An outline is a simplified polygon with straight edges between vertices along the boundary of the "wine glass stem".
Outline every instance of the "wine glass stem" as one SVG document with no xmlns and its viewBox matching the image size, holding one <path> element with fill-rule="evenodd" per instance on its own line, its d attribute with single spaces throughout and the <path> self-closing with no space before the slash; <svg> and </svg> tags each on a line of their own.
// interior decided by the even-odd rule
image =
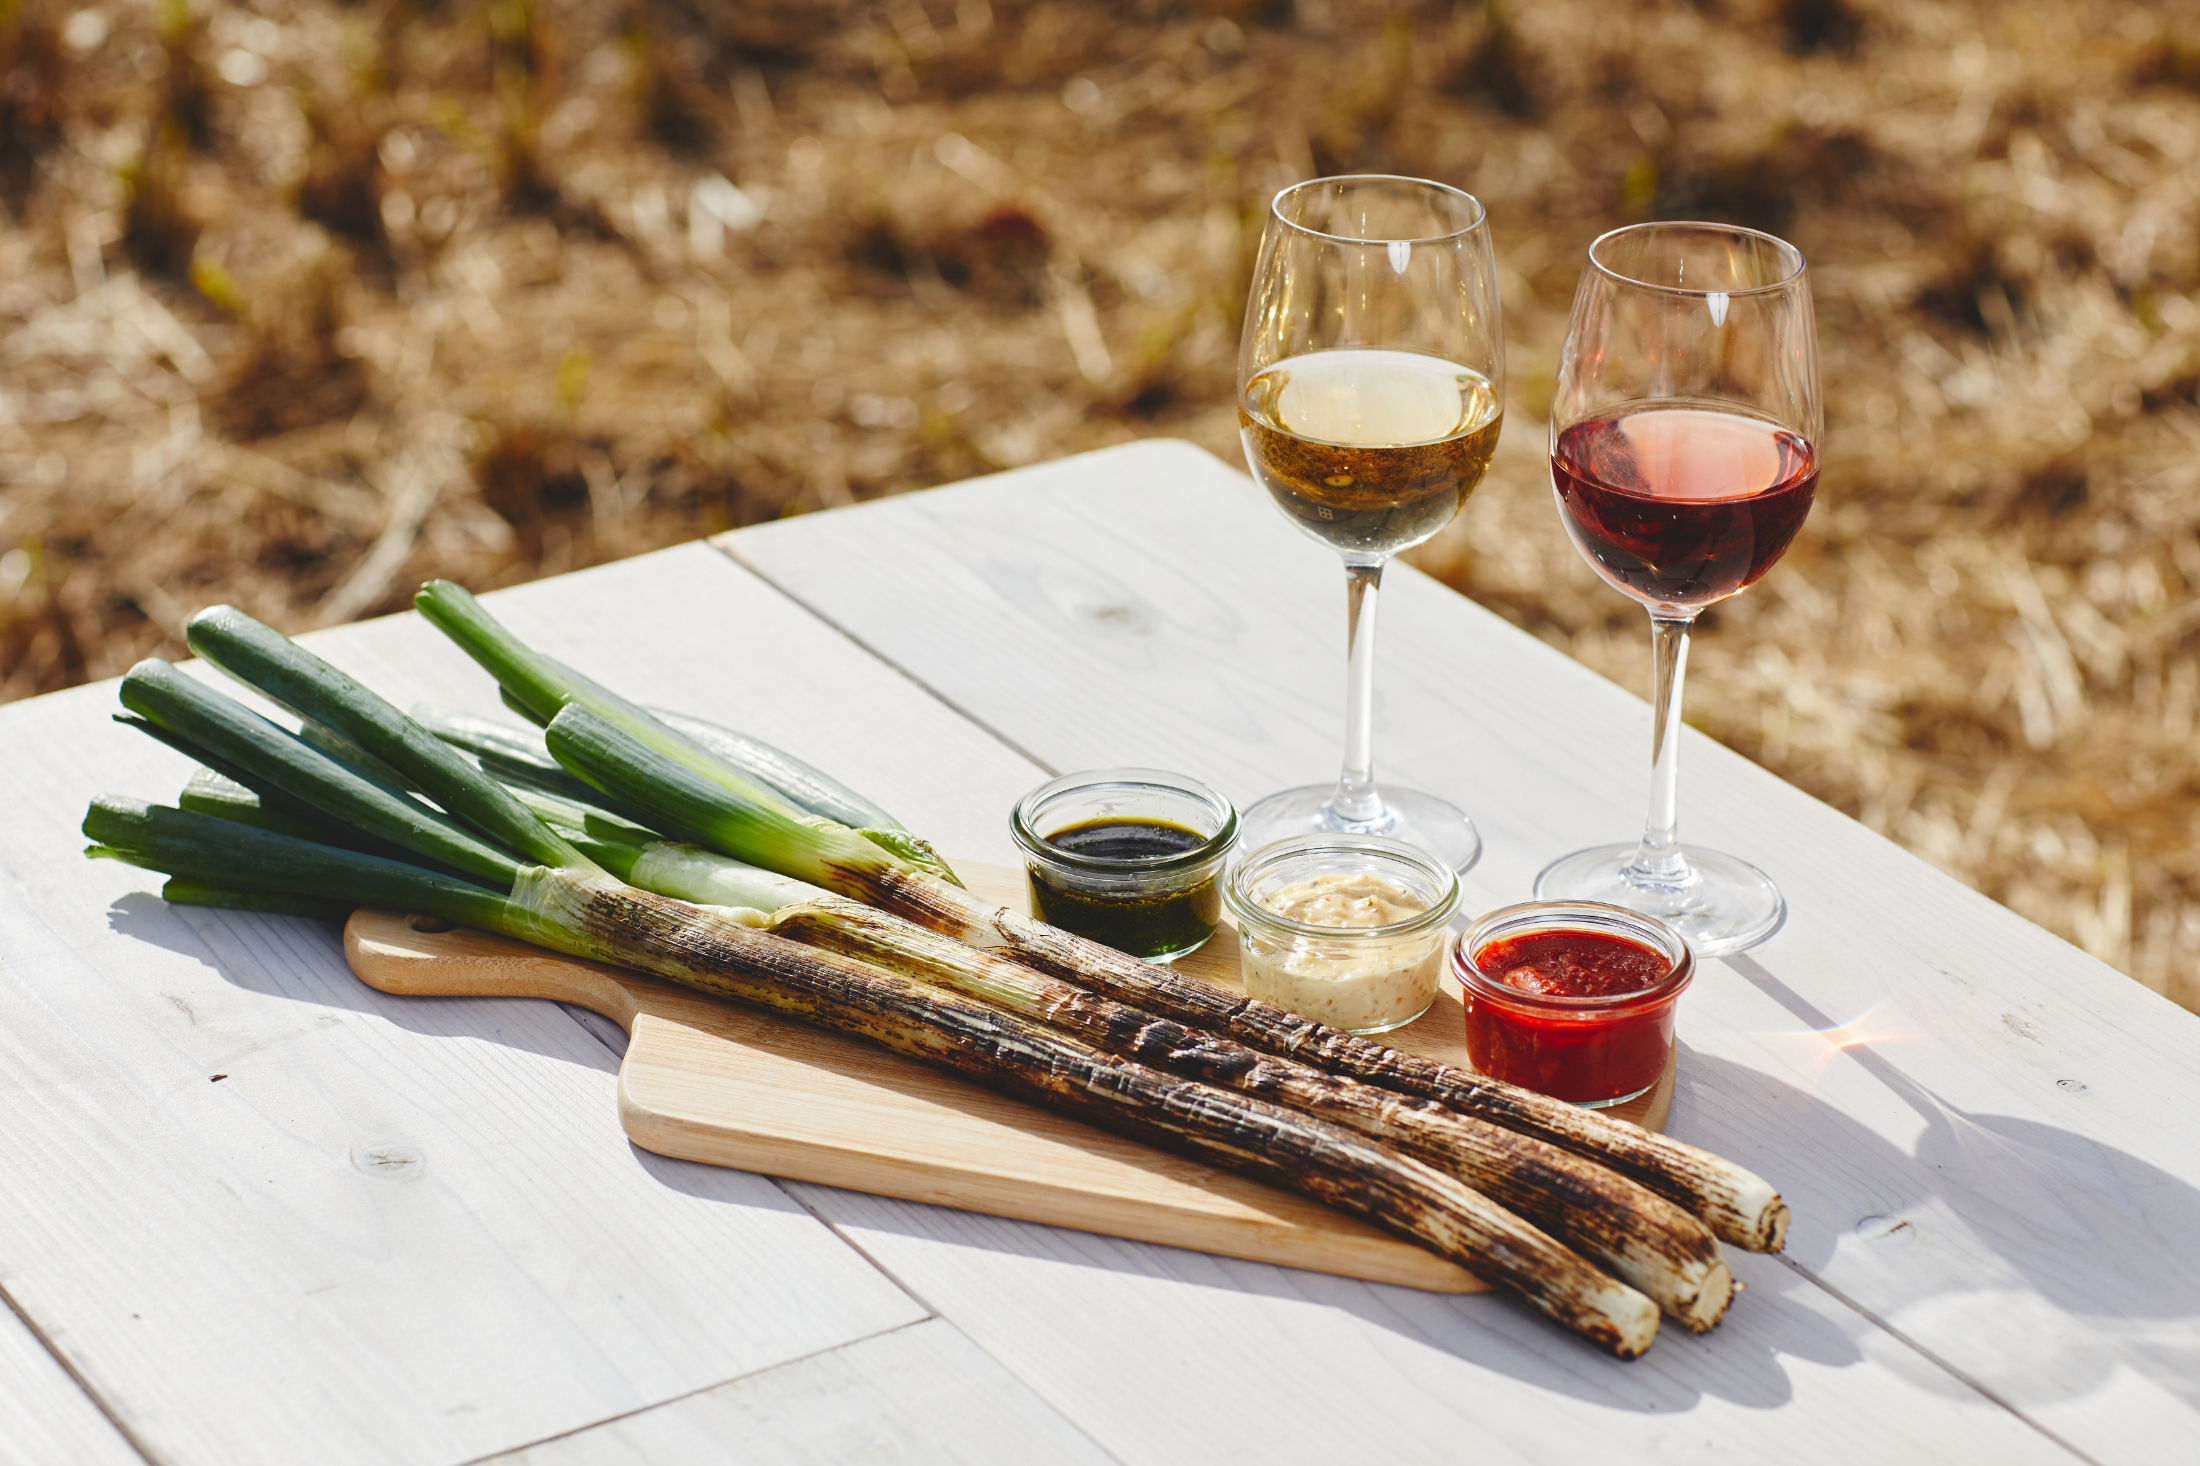
<svg viewBox="0 0 2200 1466">
<path fill-rule="evenodd" d="M 1644 884 L 1677 885 L 1687 882 L 1691 872 L 1677 839 L 1678 751 L 1688 639 L 1694 617 L 1668 618 L 1653 614 L 1653 761 L 1649 812 L 1642 841 L 1628 872 L 1629 880 Z"/>
<path fill-rule="evenodd" d="M 1339 820 L 1359 825 L 1379 821 L 1385 809 L 1374 780 L 1372 737 L 1376 624 L 1383 562 L 1369 564 L 1347 563 L 1348 617 L 1348 666 L 1344 763 L 1330 809 Z"/>
</svg>

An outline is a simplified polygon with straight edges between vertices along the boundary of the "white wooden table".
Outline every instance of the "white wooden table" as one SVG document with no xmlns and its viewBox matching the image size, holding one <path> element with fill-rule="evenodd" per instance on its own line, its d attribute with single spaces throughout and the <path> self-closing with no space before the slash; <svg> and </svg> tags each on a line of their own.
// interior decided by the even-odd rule
<svg viewBox="0 0 2200 1466">
<path fill-rule="evenodd" d="M 1693 733 L 1685 753 L 1688 835 L 1763 863 L 1792 901 L 1786 927 L 1750 954 L 1708 964 L 1683 1006 L 1674 1130 L 1773 1177 L 1796 1211 L 1785 1258 L 1736 1257 L 1748 1291 L 1708 1339 L 1667 1333 L 1641 1362 L 1610 1362 L 1500 1298 L 1426 1295 L 665 1160 L 630 1147 L 613 1113 L 618 1033 L 549 1003 L 390 998 L 354 981 L 325 925 L 165 906 L 149 874 L 77 857 L 86 798 L 105 789 L 172 798 L 187 763 L 110 721 L 111 684 L 0 707 L 0 1463 L 305 1463 L 1371 1461 L 2200 1462 L 2200 1022 Z M 1329 552 L 1296 536 L 1237 471 L 1184 444 L 1149 443 L 741 533 L 492 596 L 521 634 L 636 697 L 686 708 L 803 752 L 960 856 L 1012 864 L 1006 813 L 1020 792 L 1057 770 L 1145 763 L 1201 774 L 1239 801 L 1332 772 L 1340 735 L 1340 578 Z M 1468 806 L 1488 841 L 1469 898 L 1484 907 L 1519 898 L 1550 856 L 1630 832 L 1641 808 L 1648 714 L 1642 703 L 1425 578 L 1399 568 L 1383 617 L 1381 768 Z M 314 636 L 311 644 L 389 695 L 497 712 L 487 679 L 407 615 Z"/>
</svg>

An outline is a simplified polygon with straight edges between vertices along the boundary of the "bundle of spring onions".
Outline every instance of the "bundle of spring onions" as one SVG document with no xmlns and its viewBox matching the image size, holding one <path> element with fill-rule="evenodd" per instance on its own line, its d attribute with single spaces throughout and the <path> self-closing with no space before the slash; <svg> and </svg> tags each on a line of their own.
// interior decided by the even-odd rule
<svg viewBox="0 0 2200 1466">
<path fill-rule="evenodd" d="M 1623 1358 L 1641 1354 L 1664 1314 L 1699 1332 L 1719 1321 L 1735 1289 L 1716 1239 L 1759 1251 L 1780 1247 L 1787 1210 L 1764 1181 L 1694 1147 L 1334 1030 L 1095 945 L 972 897 L 926 844 L 873 804 L 769 745 L 677 715 L 644 710 L 519 642 L 462 589 L 438 582 L 420 592 L 418 608 L 492 674 L 526 728 L 426 711 L 410 718 L 321 659 L 229 607 L 203 612 L 188 628 L 195 652 L 300 718 L 295 734 L 156 659 L 123 678 L 124 718 L 204 766 L 173 809 L 105 795 L 84 822 L 94 853 L 167 873 L 170 900 L 327 915 L 365 904 L 427 914 L 651 974 L 847 1033 L 1089 1122 L 1305 1193 L 1445 1255 Z"/>
</svg>

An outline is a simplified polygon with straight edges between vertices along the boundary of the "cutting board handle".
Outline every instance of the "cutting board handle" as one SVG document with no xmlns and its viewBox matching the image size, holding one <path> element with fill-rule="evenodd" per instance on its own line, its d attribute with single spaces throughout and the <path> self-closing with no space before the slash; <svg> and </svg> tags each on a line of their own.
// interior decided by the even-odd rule
<svg viewBox="0 0 2200 1466">
<path fill-rule="evenodd" d="M 361 907 L 347 920 L 344 936 L 346 957 L 357 976 L 383 992 L 415 996 L 518 997 L 548 999 L 586 1007 L 632 1031 L 639 1005 L 631 985 L 649 981 L 616 968 L 526 946 L 503 937 L 451 926 L 439 920 Z"/>
</svg>

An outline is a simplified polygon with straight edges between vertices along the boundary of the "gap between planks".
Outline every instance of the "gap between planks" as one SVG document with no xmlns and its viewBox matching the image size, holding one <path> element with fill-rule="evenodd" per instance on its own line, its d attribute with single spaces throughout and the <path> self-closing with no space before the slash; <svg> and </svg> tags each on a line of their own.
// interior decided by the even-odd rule
<svg viewBox="0 0 2200 1466">
<path fill-rule="evenodd" d="M 159 1459 L 99 1390 L 91 1384 L 48 1334 L 18 1303 L 4 1285 L 0 1283 L 0 1301 L 63 1372 L 133 1453 L 150 1464 Z M 912 1290 L 895 1280 L 905 1294 L 921 1304 Z"/>
<path fill-rule="evenodd" d="M 732 1376 L 642 1406 L 543 1437 L 501 1448 L 467 1460 L 459 1466 L 476 1466 L 515 1455 L 656 1411 L 737 1383 L 766 1376 L 775 1371 L 830 1355 L 847 1348 L 933 1322 L 946 1322 L 928 1311 L 927 1315 Z"/>
<path fill-rule="evenodd" d="M 1092 1444 L 1095 1450 L 1112 1461 L 1122 1462 L 1122 1458 L 1109 1449 L 1074 1416 L 1015 1369 L 1014 1362 L 990 1350 L 946 1315 L 931 1299 L 837 1223 L 813 1207 L 795 1188 L 818 1183 L 798 1183 L 775 1177 L 772 1183 L 801 1209 L 826 1228 L 926 1312 L 927 1316 L 954 1330 L 977 1352 L 1001 1368 L 1004 1374 L 1045 1404 L 1055 1415 Z"/>
<path fill-rule="evenodd" d="M 1061 770 L 925 680 L 893 660 L 818 607 L 809 604 L 738 553 L 728 542 L 737 531 L 708 538 L 704 541 L 741 570 L 838 635 L 860 651 L 1017 756 L 1039 769 L 1047 779 L 1060 776 Z"/>
</svg>

